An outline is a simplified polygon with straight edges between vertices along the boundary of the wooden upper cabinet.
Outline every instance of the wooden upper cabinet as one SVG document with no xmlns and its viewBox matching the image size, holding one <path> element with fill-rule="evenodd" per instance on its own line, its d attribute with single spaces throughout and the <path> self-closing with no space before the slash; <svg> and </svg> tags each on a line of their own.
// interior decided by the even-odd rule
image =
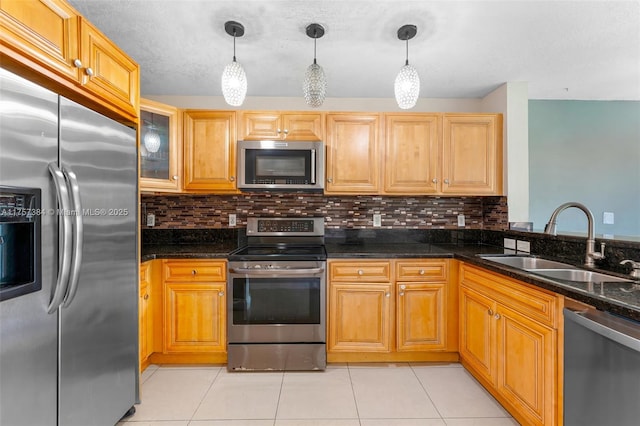
<svg viewBox="0 0 640 426">
<path fill-rule="evenodd" d="M 0 5 L 0 45 L 3 55 L 10 59 L 6 61 L 22 72 L 30 74 L 40 83 L 71 99 L 117 119 L 124 118 L 124 122 L 137 123 L 139 104 L 139 66 L 63 0 L 1 0 Z"/>
<path fill-rule="evenodd" d="M 293 112 L 289 113 L 274 111 L 276 112 L 241 112 L 238 113 L 239 133 L 239 140 L 275 140 L 308 141 L 323 140 L 322 121 L 322 115 L 318 113 Z"/>
<path fill-rule="evenodd" d="M 180 125 L 181 117 L 177 108 L 145 99 L 140 99 L 140 191 L 149 191 L 180 192 L 182 177 L 182 137 Z M 147 147 L 146 138 L 153 133 L 159 137 L 160 144 L 157 148 L 153 147 Z"/>
<path fill-rule="evenodd" d="M 99 97 L 119 108 L 136 116 L 139 106 L 139 67 L 114 44 L 86 20 L 81 19 L 81 54 L 83 67 L 81 79 L 81 83 Z"/>
<path fill-rule="evenodd" d="M 217 192 L 237 192 L 236 173 L 236 116 L 234 111 L 210 111 L 186 110 L 183 116 L 184 138 L 184 177 L 183 188 L 187 190 Z"/>
<path fill-rule="evenodd" d="M 79 48 L 79 17 L 74 9 L 62 0 L 1 0 L 0 5 L 0 39 L 3 47 L 16 51 L 44 67 L 79 82 L 80 68 L 74 64 L 76 60 L 80 61 Z"/>
<path fill-rule="evenodd" d="M 391 114 L 385 114 L 385 132 L 384 193 L 393 194 L 430 194 L 438 192 L 440 147 L 441 119 L 438 114 L 395 115 Z"/>
<path fill-rule="evenodd" d="M 380 114 L 341 113 L 339 114 L 328 114 L 326 120 L 326 147 L 327 151 L 326 162 L 326 173 L 325 194 L 375 194 L 380 192 L 380 183 L 379 183 L 381 156 L 379 144 L 380 126 Z"/>
<path fill-rule="evenodd" d="M 502 116 L 497 114 L 444 114 L 443 119 L 443 130 L 442 193 L 453 195 L 501 195 L 503 190 L 502 185 Z"/>
</svg>

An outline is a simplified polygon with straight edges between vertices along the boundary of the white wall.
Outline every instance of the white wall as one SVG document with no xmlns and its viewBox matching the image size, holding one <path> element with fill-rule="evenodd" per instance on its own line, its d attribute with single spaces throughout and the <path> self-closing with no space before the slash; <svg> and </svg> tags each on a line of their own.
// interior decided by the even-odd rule
<svg viewBox="0 0 640 426">
<path fill-rule="evenodd" d="M 486 112 L 503 112 L 504 166 L 504 178 L 505 192 L 508 198 L 508 216 L 510 222 L 529 221 L 529 193 L 528 108 L 528 84 L 524 82 L 508 82 L 499 87 L 481 100 L 481 111 Z"/>
</svg>

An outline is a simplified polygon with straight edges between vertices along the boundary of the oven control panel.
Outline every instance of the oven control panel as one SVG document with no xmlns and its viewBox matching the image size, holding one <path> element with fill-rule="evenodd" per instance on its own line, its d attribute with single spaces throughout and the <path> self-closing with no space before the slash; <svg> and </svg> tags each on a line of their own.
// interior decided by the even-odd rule
<svg viewBox="0 0 640 426">
<path fill-rule="evenodd" d="M 299 236 L 320 236 L 324 235 L 324 218 L 320 217 L 314 217 L 310 218 L 247 218 L 247 235 L 263 236 L 276 235 Z"/>
</svg>

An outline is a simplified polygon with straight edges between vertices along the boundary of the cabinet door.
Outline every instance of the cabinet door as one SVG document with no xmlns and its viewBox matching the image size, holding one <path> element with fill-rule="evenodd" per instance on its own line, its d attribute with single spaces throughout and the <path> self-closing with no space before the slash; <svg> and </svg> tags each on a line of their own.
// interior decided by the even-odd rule
<svg viewBox="0 0 640 426">
<path fill-rule="evenodd" d="M 384 192 L 392 194 L 429 194 L 439 192 L 439 156 L 441 117 L 435 114 L 397 115 L 386 114 L 385 119 L 385 135 Z"/>
<path fill-rule="evenodd" d="M 322 122 L 322 118 L 321 114 L 311 113 L 297 113 L 295 114 L 284 114 L 282 117 L 284 139 L 295 141 L 312 141 L 323 140 Z"/>
<path fill-rule="evenodd" d="M 460 114 L 445 114 L 443 118 L 443 133 L 442 192 L 448 194 L 479 195 L 502 195 L 502 115 L 488 114 L 482 115 Z"/>
<path fill-rule="evenodd" d="M 138 117 L 139 103 L 139 69 L 137 64 L 127 56 L 113 43 L 87 21 L 81 19 L 81 42 L 80 47 L 83 67 L 82 71 L 81 82 L 85 88 L 89 90 L 103 100 L 134 117 Z"/>
<path fill-rule="evenodd" d="M 181 130 L 179 126 L 180 118 L 178 108 L 145 99 L 141 99 L 140 104 L 140 182 L 140 191 L 149 191 L 179 192 L 181 188 L 181 138 Z"/>
<path fill-rule="evenodd" d="M 148 357 L 151 355 L 153 346 L 153 327 L 151 307 L 151 284 L 149 276 L 149 268 L 147 264 L 143 264 L 140 269 L 139 312 L 139 360 L 141 373 L 148 365 Z"/>
<path fill-rule="evenodd" d="M 495 385 L 496 357 L 496 351 L 495 347 L 496 337 L 495 322 L 493 318 L 496 311 L 496 303 L 491 299 L 463 285 L 460 289 L 460 337 L 459 346 L 460 357 L 477 373 L 490 383 Z"/>
<path fill-rule="evenodd" d="M 422 351 L 446 349 L 446 283 L 418 283 L 398 282 L 397 287 L 397 351 Z"/>
<path fill-rule="evenodd" d="M 225 283 L 181 283 L 165 283 L 165 352 L 170 353 L 226 351 L 226 308 Z"/>
<path fill-rule="evenodd" d="M 329 292 L 328 347 L 328 352 L 390 352 L 391 346 L 392 301 L 391 284 L 387 283 L 331 283 Z"/>
<path fill-rule="evenodd" d="M 188 190 L 219 192 L 236 192 L 236 148 L 235 113 L 231 111 L 216 112 L 191 110 L 184 113 L 184 188 Z"/>
<path fill-rule="evenodd" d="M 524 415 L 528 420 L 527 424 L 538 425 L 550 425 L 555 424 L 553 404 L 556 399 L 555 375 L 556 332 L 552 329 L 529 319 L 515 311 L 499 305 L 496 318 L 497 326 L 497 343 L 498 353 L 497 388 L 501 395 L 517 408 L 520 414 Z"/>
<path fill-rule="evenodd" d="M 75 11 L 63 0 L 1 0 L 0 5 L 0 24 L 2 28 L 0 32 L 0 39 L 3 45 L 34 61 L 40 65 L 72 80 L 79 81 L 80 69 L 73 64 L 76 59 L 80 61 L 78 40 L 79 18 Z"/>
<path fill-rule="evenodd" d="M 239 112 L 238 120 L 239 122 L 239 140 L 268 140 L 281 139 L 283 135 L 283 124 L 279 112 Z"/>
<path fill-rule="evenodd" d="M 325 194 L 337 193 L 375 194 L 380 191 L 379 177 L 380 161 L 379 136 L 379 115 L 375 114 L 366 115 L 360 114 L 328 114 L 327 119 L 327 136 L 326 179 Z"/>
</svg>

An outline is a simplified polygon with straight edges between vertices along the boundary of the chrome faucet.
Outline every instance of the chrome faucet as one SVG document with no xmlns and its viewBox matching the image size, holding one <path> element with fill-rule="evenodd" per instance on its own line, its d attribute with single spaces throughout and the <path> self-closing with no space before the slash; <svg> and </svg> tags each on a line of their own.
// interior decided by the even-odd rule
<svg viewBox="0 0 640 426">
<path fill-rule="evenodd" d="M 622 261 L 621 260 L 620 264 L 631 264 L 632 269 L 630 273 L 630 276 L 634 278 L 639 279 L 640 277 L 640 262 L 636 262 L 632 260 L 627 259 Z"/>
<path fill-rule="evenodd" d="M 557 216 L 563 211 L 568 208 L 573 207 L 580 209 L 586 214 L 588 222 L 588 234 L 586 243 L 585 266 L 590 267 L 594 267 L 595 265 L 594 260 L 605 259 L 604 251 L 605 243 L 601 242 L 600 249 L 601 249 L 600 253 L 595 252 L 594 223 L 594 218 L 592 212 L 587 207 L 580 203 L 576 202 L 568 202 L 561 205 L 555 209 L 545 227 L 544 232 L 546 234 L 556 235 Z"/>
</svg>

